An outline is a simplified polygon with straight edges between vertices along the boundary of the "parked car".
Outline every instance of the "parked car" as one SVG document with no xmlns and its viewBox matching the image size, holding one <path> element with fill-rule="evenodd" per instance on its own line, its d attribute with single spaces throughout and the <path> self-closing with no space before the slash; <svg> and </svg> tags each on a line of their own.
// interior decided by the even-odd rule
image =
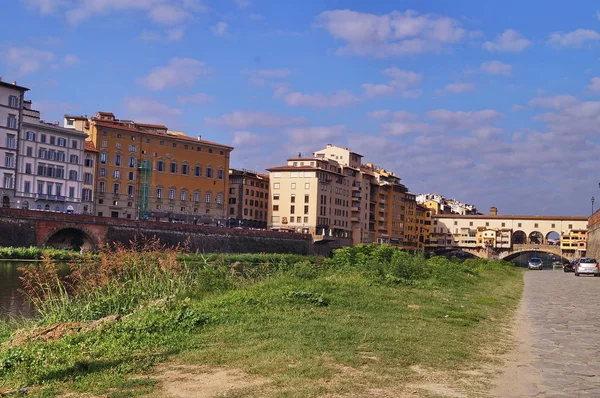
<svg viewBox="0 0 600 398">
<path fill-rule="evenodd" d="M 594 275 L 595 276 L 600 276 L 600 266 L 597 261 L 593 258 L 588 258 L 584 257 L 579 259 L 575 267 L 575 276 L 578 276 L 582 274 Z"/>
<path fill-rule="evenodd" d="M 564 264 L 563 267 L 564 272 L 575 272 L 575 268 L 577 261 L 578 260 L 574 260 Z"/>
<path fill-rule="evenodd" d="M 528 269 L 533 270 L 542 270 L 543 264 L 543 262 L 541 258 L 533 257 L 535 258 L 531 258 L 528 262 Z"/>
</svg>

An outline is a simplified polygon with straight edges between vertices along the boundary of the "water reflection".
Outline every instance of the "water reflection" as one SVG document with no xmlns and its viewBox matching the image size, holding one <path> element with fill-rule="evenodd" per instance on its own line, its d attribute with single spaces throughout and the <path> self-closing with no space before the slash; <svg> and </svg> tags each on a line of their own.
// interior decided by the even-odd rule
<svg viewBox="0 0 600 398">
<path fill-rule="evenodd" d="M 0 261 L 0 318 L 11 316 L 18 316 L 31 317 L 35 315 L 35 311 L 26 298 L 19 290 L 21 287 L 21 282 L 19 278 L 21 274 L 18 268 L 28 263 L 22 262 L 12 262 Z"/>
</svg>

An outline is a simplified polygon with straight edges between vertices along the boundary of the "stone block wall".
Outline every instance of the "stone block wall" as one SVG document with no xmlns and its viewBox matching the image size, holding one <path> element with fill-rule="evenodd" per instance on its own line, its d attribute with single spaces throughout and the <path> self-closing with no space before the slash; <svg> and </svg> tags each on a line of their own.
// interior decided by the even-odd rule
<svg viewBox="0 0 600 398">
<path fill-rule="evenodd" d="M 15 218 L 0 218 L 0 246 L 5 247 L 24 247 L 35 246 L 37 245 L 36 238 L 36 226 L 35 221 Z"/>
<path fill-rule="evenodd" d="M 600 260 L 600 210 L 593 214 L 590 218 L 588 225 L 587 247 L 586 256 L 592 257 Z"/>
</svg>

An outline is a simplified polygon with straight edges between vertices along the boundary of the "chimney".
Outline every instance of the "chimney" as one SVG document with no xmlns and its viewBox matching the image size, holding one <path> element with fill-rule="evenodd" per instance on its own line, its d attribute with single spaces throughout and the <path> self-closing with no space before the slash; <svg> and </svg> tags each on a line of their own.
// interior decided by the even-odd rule
<svg viewBox="0 0 600 398">
<path fill-rule="evenodd" d="M 17 83 L 18 82 L 14 81 L 13 80 L 12 85 L 17 85 Z"/>
<path fill-rule="evenodd" d="M 493 216 L 497 216 L 497 208 L 492 206 L 491 208 L 490 206 L 490 214 L 488 215 Z"/>
<path fill-rule="evenodd" d="M 201 135 L 198 135 L 198 140 L 199 142 L 202 138 Z"/>
</svg>

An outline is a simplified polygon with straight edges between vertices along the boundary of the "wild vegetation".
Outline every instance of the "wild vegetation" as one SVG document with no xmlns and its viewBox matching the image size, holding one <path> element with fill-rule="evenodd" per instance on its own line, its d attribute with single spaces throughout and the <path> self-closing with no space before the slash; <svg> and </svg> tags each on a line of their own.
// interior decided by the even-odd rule
<svg viewBox="0 0 600 398">
<path fill-rule="evenodd" d="M 51 248 L 41 248 L 33 246 L 31 247 L 0 247 L 0 259 L 6 260 L 10 259 L 15 260 L 40 260 L 44 258 L 57 261 L 68 261 L 80 257 L 80 253 L 75 251 Z"/>
<path fill-rule="evenodd" d="M 31 396 L 59 396 L 68 392 L 88 392 L 114 397 L 150 394 L 156 386 L 151 371 L 158 361 L 238 369 L 269 381 L 246 389 L 241 396 L 302 396 L 349 395 L 372 389 L 398 393 L 420 378 L 413 370 L 414 366 L 444 372 L 470 369 L 490 362 L 489 349 L 504 343 L 499 337 L 519 299 L 522 286 L 521 271 L 502 261 L 469 260 L 460 262 L 438 257 L 427 258 L 387 246 L 361 246 L 339 249 L 329 258 L 288 255 L 216 255 L 184 254 L 176 248 L 168 249 L 155 242 L 131 249 L 117 247 L 100 255 L 100 261 L 90 258 L 72 264 L 69 276 L 65 279 L 52 261 L 28 265 L 24 270 L 24 290 L 41 314 L 39 319 L 26 325 L 0 322 L 0 392 L 32 385 Z M 67 332 L 50 339 L 33 332 L 60 323 Z M 116 313 L 121 318 L 97 327 L 89 327 L 91 321 Z"/>
</svg>

